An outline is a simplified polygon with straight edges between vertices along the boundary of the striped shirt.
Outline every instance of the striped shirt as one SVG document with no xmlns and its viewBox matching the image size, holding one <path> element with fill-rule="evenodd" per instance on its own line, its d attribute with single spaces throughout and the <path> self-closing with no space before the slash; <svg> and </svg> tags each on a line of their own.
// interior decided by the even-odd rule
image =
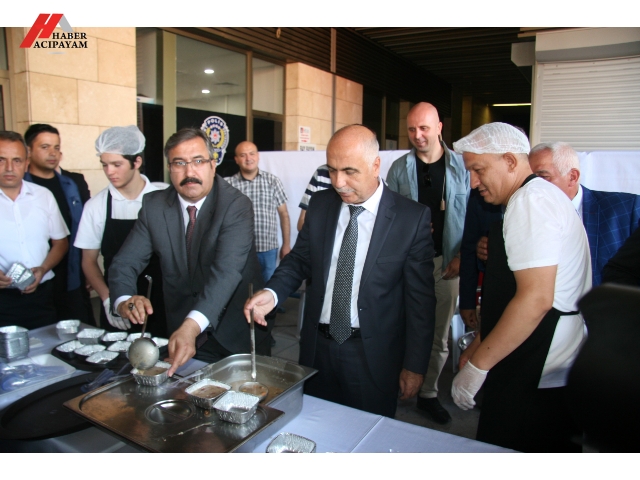
<svg viewBox="0 0 640 480">
<path fill-rule="evenodd" d="M 331 187 L 331 182 L 328 167 L 325 163 L 319 167 L 312 176 L 298 207 L 305 210 L 307 210 L 310 199 L 314 193 Z"/>
<path fill-rule="evenodd" d="M 257 176 L 252 180 L 245 179 L 240 172 L 224 179 L 252 200 L 255 217 L 255 237 L 256 249 L 259 253 L 279 248 L 277 229 L 278 229 L 277 208 L 288 200 L 280 179 L 271 173 L 259 170 Z"/>
</svg>

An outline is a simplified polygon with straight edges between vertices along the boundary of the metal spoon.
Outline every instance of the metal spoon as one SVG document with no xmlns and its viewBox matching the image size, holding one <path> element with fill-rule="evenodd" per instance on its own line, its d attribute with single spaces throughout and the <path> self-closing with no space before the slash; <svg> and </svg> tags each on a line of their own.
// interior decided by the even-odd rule
<svg viewBox="0 0 640 480">
<path fill-rule="evenodd" d="M 245 393 L 259 397 L 261 401 L 265 399 L 269 392 L 268 388 L 257 381 L 257 377 L 255 343 L 255 325 L 253 309 L 250 310 L 250 327 L 251 349 L 251 375 L 252 381 L 243 383 L 239 388 L 239 391 Z M 253 284 L 249 283 L 249 298 L 253 297 Z"/>
<path fill-rule="evenodd" d="M 138 370 L 145 370 L 153 367 L 157 362 L 159 358 L 159 347 L 150 339 L 143 336 L 146 328 L 148 316 L 145 311 L 145 317 L 140 337 L 133 342 L 129 348 L 127 356 L 132 366 Z M 145 277 L 148 281 L 149 285 L 148 284 L 147 298 L 150 298 L 152 283 L 152 279 L 149 275 L 145 275 Z"/>
</svg>

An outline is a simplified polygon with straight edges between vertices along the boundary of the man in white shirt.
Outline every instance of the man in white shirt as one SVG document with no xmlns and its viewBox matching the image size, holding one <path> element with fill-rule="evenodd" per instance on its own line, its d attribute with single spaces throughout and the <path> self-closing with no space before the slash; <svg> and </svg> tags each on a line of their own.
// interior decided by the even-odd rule
<svg viewBox="0 0 640 480">
<path fill-rule="evenodd" d="M 181 130 L 170 137 L 164 151 L 169 166 L 172 187 L 145 196 L 136 224 L 109 269 L 111 299 L 119 315 L 134 323 L 143 323 L 145 314 L 152 314 L 156 307 L 154 302 L 134 292 L 136 279 L 154 252 L 160 259 L 163 276 L 168 329 L 171 334 L 168 348 L 171 364 L 170 375 L 193 356 L 210 364 L 232 354 L 251 352 L 249 327 L 242 317 L 242 310 L 251 282 L 257 290 L 263 286 L 254 241 L 254 218 L 251 200 L 214 173 L 213 146 L 207 136 L 199 129 L 191 128 Z M 270 355 L 269 331 L 273 322 L 266 328 L 256 328 L 256 352 L 262 355 Z"/>
<path fill-rule="evenodd" d="M 461 356 L 462 369 L 454 379 L 452 393 L 455 404 L 466 410 L 476 405 L 473 398 L 483 384 L 485 388 L 477 435 L 478 440 L 526 452 L 551 452 L 580 451 L 570 439 L 576 433 L 565 397 L 566 376 L 586 336 L 583 320 L 577 309 L 577 302 L 591 287 L 591 264 L 587 237 L 579 217 L 567 196 L 558 189 L 533 174 L 528 161 L 529 143 L 525 135 L 514 127 L 503 123 L 490 123 L 479 128 L 454 144 L 454 149 L 463 155 L 466 169 L 471 173 L 471 188 L 477 188 L 487 203 L 506 206 L 503 223 L 493 224 L 489 234 L 489 252 L 484 281 L 481 330 L 474 341 Z"/>
<path fill-rule="evenodd" d="M 51 324 L 56 322 L 56 312 L 53 302 L 52 269 L 60 262 L 68 250 L 68 230 L 52 193 L 45 188 L 23 181 L 27 166 L 27 148 L 22 136 L 16 132 L 0 132 L 0 326 L 19 325 L 31 329 Z M 22 291 L 9 287 L 13 280 L 5 275 L 15 262 L 19 262 L 31 269 L 35 277 L 34 282 Z"/>
<path fill-rule="evenodd" d="M 104 307 L 101 313 L 101 326 L 125 330 L 131 326 L 127 320 L 113 315 L 110 306 L 108 280 L 108 270 L 113 258 L 124 242 L 137 218 L 145 194 L 158 190 L 140 171 L 143 162 L 142 155 L 146 139 L 136 126 L 114 127 L 104 131 L 96 141 L 96 147 L 103 170 L 109 181 L 109 185 L 86 203 L 82 216 L 74 246 L 82 250 L 82 267 L 88 282 L 99 295 Z M 159 336 L 166 331 L 165 321 L 156 315 L 153 320 L 154 328 L 149 330 Z M 154 279 L 154 288 L 159 289 L 162 283 L 157 272 Z M 100 252 L 104 259 L 104 274 L 98 263 Z M 139 287 L 146 292 L 145 283 Z"/>
<path fill-rule="evenodd" d="M 300 363 L 319 370 L 304 386 L 307 394 L 373 413 L 394 418 L 399 392 L 403 400 L 415 396 L 423 382 L 433 342 L 435 318 L 434 267 L 429 208 L 389 190 L 379 178 L 380 160 L 375 134 L 364 126 L 353 125 L 337 130 L 327 146 L 327 164 L 333 188 L 315 193 L 311 199 L 306 219 L 293 249 L 283 260 L 267 285 L 268 289 L 259 292 L 245 304 L 245 317 L 253 307 L 256 322 L 264 325 L 264 316 L 308 278 L 313 278 L 307 290 L 307 303 L 301 335 Z"/>
</svg>

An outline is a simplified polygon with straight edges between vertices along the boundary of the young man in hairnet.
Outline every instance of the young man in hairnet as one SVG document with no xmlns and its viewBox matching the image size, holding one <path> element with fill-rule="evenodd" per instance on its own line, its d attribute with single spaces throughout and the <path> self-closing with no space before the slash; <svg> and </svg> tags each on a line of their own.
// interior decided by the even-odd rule
<svg viewBox="0 0 640 480">
<path fill-rule="evenodd" d="M 591 265 L 588 241 L 583 225 L 570 200 L 561 190 L 533 174 L 528 161 L 529 143 L 525 135 L 514 127 L 503 123 L 491 123 L 477 129 L 453 144 L 455 150 L 463 155 L 465 167 L 470 172 L 471 184 L 489 204 L 506 206 L 504 220 L 493 224 L 490 229 L 482 308 L 481 332 L 460 358 L 463 367 L 453 381 L 452 394 L 455 403 L 462 409 L 473 409 L 475 395 L 484 383 L 484 394 L 477 435 L 478 440 L 525 452 L 561 452 L 580 451 L 580 447 L 572 441 L 572 436 L 579 433 L 573 424 L 565 393 L 566 377 L 587 334 L 583 320 L 577 309 L 577 302 L 591 287 Z"/>
<path fill-rule="evenodd" d="M 87 280 L 101 298 L 104 308 L 101 312 L 100 323 L 102 328 L 126 330 L 131 327 L 130 322 L 126 319 L 113 315 L 110 306 L 108 279 L 108 269 L 114 257 L 121 247 L 136 221 L 145 194 L 158 190 L 141 171 L 143 164 L 143 152 L 145 145 L 145 137 L 135 125 L 123 127 L 113 127 L 103 132 L 95 142 L 95 147 L 105 174 L 109 181 L 109 185 L 86 203 L 82 216 L 74 245 L 82 250 L 82 267 Z M 153 280 L 154 314 L 149 317 L 149 330 L 156 335 L 166 337 L 167 333 L 164 313 L 159 262 L 155 257 L 137 281 L 139 293 L 145 295 L 148 284 L 144 276 L 149 274 Z M 99 253 L 104 257 L 104 275 L 98 264 Z"/>
</svg>

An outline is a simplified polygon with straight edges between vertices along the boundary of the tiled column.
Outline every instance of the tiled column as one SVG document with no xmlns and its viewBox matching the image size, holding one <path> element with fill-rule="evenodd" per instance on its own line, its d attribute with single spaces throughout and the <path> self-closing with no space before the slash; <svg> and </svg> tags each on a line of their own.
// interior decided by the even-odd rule
<svg viewBox="0 0 640 480">
<path fill-rule="evenodd" d="M 311 139 L 310 143 L 315 145 L 317 150 L 324 150 L 332 134 L 332 105 L 333 97 L 332 74 L 301 63 L 295 63 L 286 65 L 285 130 L 285 150 L 298 150 L 299 128 L 303 126 L 311 128 Z M 340 77 L 336 77 L 335 108 L 335 114 L 336 130 L 351 123 L 362 123 L 363 86 Z"/>
<path fill-rule="evenodd" d="M 63 157 L 61 164 L 62 168 L 83 173 L 93 195 L 109 183 L 103 173 L 94 148 L 94 143 L 99 133 L 112 126 L 136 125 L 136 79 L 135 28 L 83 28 L 74 26 L 74 31 L 87 33 L 87 49 L 58 49 L 18 48 L 28 29 L 20 28 L 8 29 L 10 33 L 10 65 L 15 121 L 18 131 L 23 134 L 30 124 L 47 123 L 56 127 L 60 132 Z M 54 32 L 63 33 L 58 27 Z"/>
</svg>

